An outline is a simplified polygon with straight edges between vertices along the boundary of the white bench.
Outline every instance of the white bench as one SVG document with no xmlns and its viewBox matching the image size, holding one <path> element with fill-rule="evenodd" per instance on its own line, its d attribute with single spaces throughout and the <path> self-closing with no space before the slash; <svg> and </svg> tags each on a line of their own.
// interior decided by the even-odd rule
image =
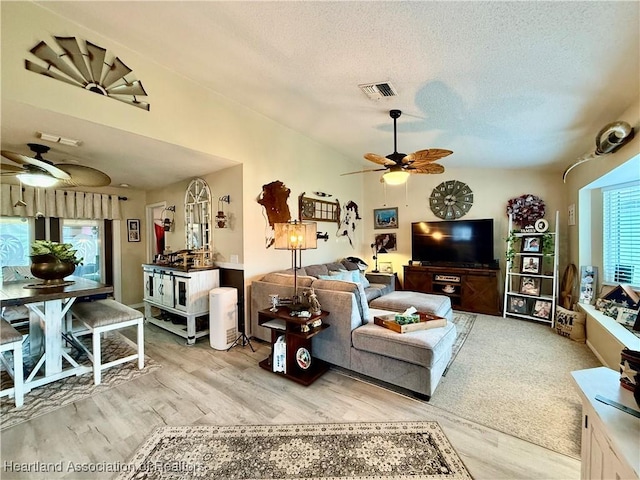
<svg viewBox="0 0 640 480">
<path fill-rule="evenodd" d="M 625 348 L 633 350 L 640 350 L 640 339 L 614 319 L 597 310 L 594 305 L 578 303 L 578 308 L 586 314 L 586 343 L 599 360 L 605 365 L 611 369 L 618 370 L 621 359 L 621 351 Z"/>
<path fill-rule="evenodd" d="M 94 384 L 100 384 L 102 370 L 137 359 L 139 369 L 144 368 L 144 332 L 143 327 L 144 315 L 139 311 L 111 299 L 105 299 L 96 301 L 75 303 L 72 309 L 72 316 L 85 326 L 86 330 L 77 332 L 72 330 L 68 332 L 78 341 L 76 337 L 92 333 L 92 352 L 85 348 L 81 341 L 76 342 L 86 352 L 93 364 Z M 101 356 L 101 334 L 108 331 L 124 328 L 132 326 L 137 326 L 137 344 L 123 336 L 124 340 L 136 349 L 137 353 L 118 359 L 103 364 Z"/>
<path fill-rule="evenodd" d="M 5 396 L 13 396 L 14 398 L 16 407 L 22 407 L 24 400 L 23 360 L 22 351 L 23 336 L 4 319 L 0 319 L 0 360 L 4 365 L 8 373 L 12 376 L 14 383 L 13 387 L 0 390 L 0 397 Z M 10 351 L 13 353 L 13 361 L 9 362 L 5 357 L 5 353 Z"/>
</svg>

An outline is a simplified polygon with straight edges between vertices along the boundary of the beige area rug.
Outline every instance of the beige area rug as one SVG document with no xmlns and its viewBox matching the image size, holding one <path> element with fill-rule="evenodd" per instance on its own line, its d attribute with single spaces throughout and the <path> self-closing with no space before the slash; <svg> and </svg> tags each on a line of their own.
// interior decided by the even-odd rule
<svg viewBox="0 0 640 480">
<path fill-rule="evenodd" d="M 581 437 L 581 405 L 570 375 L 571 371 L 602 366 L 585 344 L 580 344 L 558 335 L 547 325 L 515 319 L 478 314 L 473 328 L 455 361 L 431 398 L 430 404 L 464 418 L 517 437 L 560 453 L 579 458 Z"/>
<path fill-rule="evenodd" d="M 74 402 L 79 401 L 159 369 L 161 365 L 149 357 L 145 355 L 145 366 L 141 371 L 137 367 L 137 361 L 132 361 L 102 371 L 102 383 L 96 386 L 93 382 L 93 376 L 91 372 L 78 376 L 72 376 L 36 388 L 25 394 L 24 405 L 20 408 L 16 408 L 13 398 L 3 397 L 0 401 L 0 428 L 3 430 L 51 412 Z M 135 353 L 135 349 L 125 342 L 120 332 L 111 332 L 103 334 L 102 345 L 102 357 L 104 363 Z M 83 365 L 91 365 L 90 360 L 84 355 L 75 361 Z M 4 371 L 2 381 L 12 381 Z M 82 338 L 85 344 L 90 343 L 90 336 Z"/>
<path fill-rule="evenodd" d="M 158 428 L 138 450 L 129 463 L 124 465 L 118 480 L 183 479 L 187 478 L 226 479 L 330 479 L 340 478 L 363 479 L 442 479 L 459 480 L 472 478 L 437 422 L 403 422 L 399 423 L 372 423 L 244 426 L 187 426 Z"/>
</svg>

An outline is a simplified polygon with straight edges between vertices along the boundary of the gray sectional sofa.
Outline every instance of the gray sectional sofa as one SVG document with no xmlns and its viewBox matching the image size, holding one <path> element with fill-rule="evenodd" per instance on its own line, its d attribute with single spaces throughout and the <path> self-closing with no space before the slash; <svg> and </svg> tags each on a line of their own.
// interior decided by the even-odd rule
<svg viewBox="0 0 640 480">
<path fill-rule="evenodd" d="M 323 309 L 331 313 L 324 321 L 331 326 L 320 334 L 313 337 L 313 356 L 340 367 L 417 393 L 428 397 L 432 395 L 451 357 L 453 344 L 456 337 L 456 326 L 451 322 L 452 314 L 449 298 L 416 293 L 404 295 L 408 301 L 412 298 L 423 305 L 433 305 L 432 312 L 446 317 L 449 321 L 445 327 L 400 334 L 374 324 L 372 316 L 404 310 L 408 305 L 392 301 L 387 309 L 370 308 L 369 303 L 375 300 L 385 305 L 385 298 L 398 298 L 394 293 L 395 277 L 387 274 L 365 274 L 369 284 L 330 279 L 329 271 L 358 269 L 357 265 L 346 261 L 340 263 L 332 263 L 303 267 L 298 276 L 298 287 L 300 291 L 312 286 Z M 267 341 L 271 339 L 271 331 L 258 325 L 258 311 L 269 307 L 269 294 L 277 294 L 285 298 L 293 295 L 293 274 L 289 271 L 268 273 L 262 279 L 252 282 L 250 289 L 251 336 Z"/>
</svg>

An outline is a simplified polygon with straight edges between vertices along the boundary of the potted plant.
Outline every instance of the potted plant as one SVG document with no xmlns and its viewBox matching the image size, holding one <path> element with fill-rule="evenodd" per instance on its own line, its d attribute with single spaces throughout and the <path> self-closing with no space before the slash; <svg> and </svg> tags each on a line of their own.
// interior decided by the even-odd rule
<svg viewBox="0 0 640 480">
<path fill-rule="evenodd" d="M 61 284 L 64 278 L 72 274 L 75 270 L 76 265 L 82 264 L 83 259 L 76 256 L 76 252 L 72 244 L 55 242 L 43 240 L 37 240 L 31 244 L 31 273 L 37 278 L 44 280 L 44 285 L 54 285 Z"/>
</svg>

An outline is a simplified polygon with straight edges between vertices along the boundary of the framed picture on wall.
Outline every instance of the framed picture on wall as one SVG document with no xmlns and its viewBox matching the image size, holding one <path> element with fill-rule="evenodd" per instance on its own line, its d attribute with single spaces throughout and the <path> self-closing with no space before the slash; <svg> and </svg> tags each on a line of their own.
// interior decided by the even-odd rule
<svg viewBox="0 0 640 480">
<path fill-rule="evenodd" d="M 397 251 L 397 242 L 396 233 L 388 233 L 384 234 L 375 234 L 375 243 L 376 251 L 382 253 L 388 252 Z M 384 249 L 384 251 L 381 250 Z"/>
<path fill-rule="evenodd" d="M 374 209 L 374 229 L 398 228 L 398 210 L 397 206 L 392 208 Z"/>
<path fill-rule="evenodd" d="M 140 219 L 128 219 L 127 222 L 128 242 L 141 242 L 140 227 Z"/>
</svg>

